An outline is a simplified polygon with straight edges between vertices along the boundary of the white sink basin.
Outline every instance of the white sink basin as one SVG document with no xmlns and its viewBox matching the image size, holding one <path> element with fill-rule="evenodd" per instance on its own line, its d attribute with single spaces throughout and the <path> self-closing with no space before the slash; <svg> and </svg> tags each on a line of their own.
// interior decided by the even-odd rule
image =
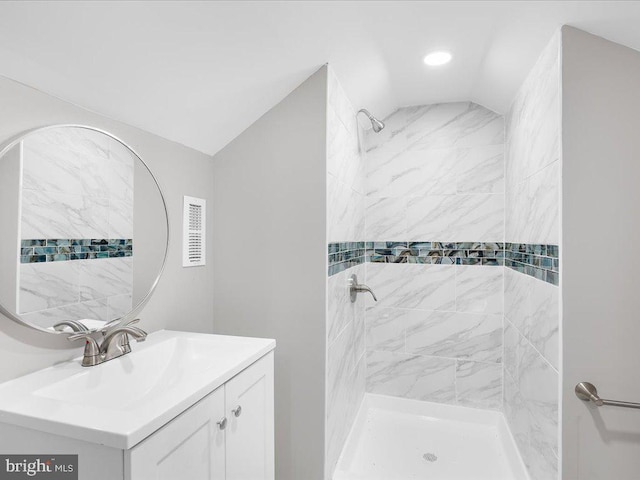
<svg viewBox="0 0 640 480">
<path fill-rule="evenodd" d="M 175 336 L 154 342 L 151 348 L 137 349 L 131 354 L 95 367 L 87 367 L 70 377 L 34 391 L 34 395 L 54 400 L 76 404 L 87 404 L 109 410 L 118 411 L 127 411 L 134 405 L 152 398 L 170 389 L 180 386 L 186 375 L 198 376 L 214 367 L 220 360 L 220 355 L 230 355 L 238 346 L 228 344 L 228 338 L 213 336 L 203 339 L 199 338 Z"/>
<path fill-rule="evenodd" d="M 132 342 L 132 353 L 94 367 L 81 367 L 80 359 L 51 367 L 0 385 L 0 422 L 8 423 L 123 449 L 130 448 L 261 357 L 275 348 L 275 340 L 164 331 L 149 334 L 146 342 L 138 344 Z"/>
</svg>

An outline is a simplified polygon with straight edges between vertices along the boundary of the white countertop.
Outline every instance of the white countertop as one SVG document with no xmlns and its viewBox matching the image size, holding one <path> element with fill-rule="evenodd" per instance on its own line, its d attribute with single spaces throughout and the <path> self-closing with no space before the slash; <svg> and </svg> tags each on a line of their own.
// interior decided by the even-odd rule
<svg viewBox="0 0 640 480">
<path fill-rule="evenodd" d="M 82 367 L 79 359 L 61 364 L 0 384 L 0 422 L 122 449 L 131 448 L 237 374 L 275 348 L 275 340 L 203 334 L 162 330 L 150 334 L 145 342 L 138 344 L 132 341 L 132 353 L 93 367 Z"/>
</svg>

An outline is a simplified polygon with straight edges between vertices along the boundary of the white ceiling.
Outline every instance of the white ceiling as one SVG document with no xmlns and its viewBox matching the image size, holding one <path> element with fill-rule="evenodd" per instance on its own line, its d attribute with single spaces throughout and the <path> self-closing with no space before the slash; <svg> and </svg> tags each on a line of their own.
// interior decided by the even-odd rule
<svg viewBox="0 0 640 480">
<path fill-rule="evenodd" d="M 0 74 L 87 108 L 213 155 L 326 62 L 331 63 L 355 107 L 366 107 L 382 117 L 398 106 L 470 99 L 503 113 L 534 61 L 555 30 L 566 23 L 640 50 L 640 1 L 536 1 L 406 2 L 402 1 L 236 2 L 79 2 L 0 2 Z M 421 60 L 428 51 L 443 47 L 455 54 L 451 65 L 438 69 L 426 67 Z"/>
</svg>

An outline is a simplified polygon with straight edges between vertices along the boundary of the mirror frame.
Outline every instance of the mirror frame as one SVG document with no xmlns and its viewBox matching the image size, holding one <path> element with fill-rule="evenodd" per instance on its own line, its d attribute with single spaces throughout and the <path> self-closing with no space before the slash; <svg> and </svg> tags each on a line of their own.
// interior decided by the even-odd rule
<svg viewBox="0 0 640 480">
<path fill-rule="evenodd" d="M 164 211 L 164 216 L 166 223 L 167 236 L 164 254 L 161 266 L 155 279 L 149 290 L 139 303 L 133 307 L 131 311 L 119 318 L 107 321 L 102 328 L 93 330 L 93 332 L 101 332 L 130 320 L 147 304 L 155 290 L 165 269 L 167 261 L 170 244 L 170 225 L 167 205 L 163 191 L 156 177 L 145 161 L 142 158 L 131 146 L 118 137 L 107 131 L 96 127 L 80 124 L 55 124 L 42 127 L 38 127 L 23 132 L 2 143 L 5 145 L 0 152 L 0 162 L 3 156 L 26 138 L 35 134 L 48 130 L 62 128 L 79 128 L 94 131 L 105 135 L 125 146 L 142 164 L 150 175 L 158 190 Z M 10 312 L 0 302 L 0 313 L 10 319 L 19 324 L 40 332 L 57 335 L 63 334 L 68 336 L 76 332 L 60 331 L 56 331 L 37 326 L 24 321 L 18 316 L 16 312 Z"/>
</svg>

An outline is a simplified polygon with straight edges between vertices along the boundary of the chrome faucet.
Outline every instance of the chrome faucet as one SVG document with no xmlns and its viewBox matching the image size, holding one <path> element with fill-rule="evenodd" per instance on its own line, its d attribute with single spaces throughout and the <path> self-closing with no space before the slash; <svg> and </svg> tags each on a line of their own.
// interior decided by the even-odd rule
<svg viewBox="0 0 640 480">
<path fill-rule="evenodd" d="M 107 361 L 113 359 L 131 352 L 131 348 L 129 342 L 129 334 L 138 342 L 145 341 L 147 333 L 138 327 L 128 325 L 114 328 L 111 332 L 106 335 L 102 343 L 101 352 L 105 357 L 103 361 Z"/>
<path fill-rule="evenodd" d="M 91 336 L 91 332 L 82 332 L 73 334 L 68 337 L 68 340 L 73 341 L 84 339 L 86 343 L 82 362 L 82 366 L 95 366 L 131 352 L 131 348 L 129 342 L 129 334 L 137 341 L 141 342 L 146 339 L 147 333 L 143 330 L 132 325 L 139 322 L 139 319 L 135 319 L 124 325 L 114 327 L 112 331 L 102 331 L 104 338 L 100 344 Z"/>
<path fill-rule="evenodd" d="M 54 330 L 59 331 L 64 331 L 64 327 L 70 327 L 73 332 L 88 332 L 89 330 L 82 322 L 74 320 L 65 320 L 58 323 L 53 326 Z"/>
<path fill-rule="evenodd" d="M 358 283 L 358 279 L 356 275 L 352 274 L 349 279 L 350 300 L 353 304 L 356 300 L 357 293 L 361 293 L 366 292 L 370 293 L 373 298 L 373 300 L 377 302 L 377 298 L 371 288 L 366 285 Z"/>
</svg>

